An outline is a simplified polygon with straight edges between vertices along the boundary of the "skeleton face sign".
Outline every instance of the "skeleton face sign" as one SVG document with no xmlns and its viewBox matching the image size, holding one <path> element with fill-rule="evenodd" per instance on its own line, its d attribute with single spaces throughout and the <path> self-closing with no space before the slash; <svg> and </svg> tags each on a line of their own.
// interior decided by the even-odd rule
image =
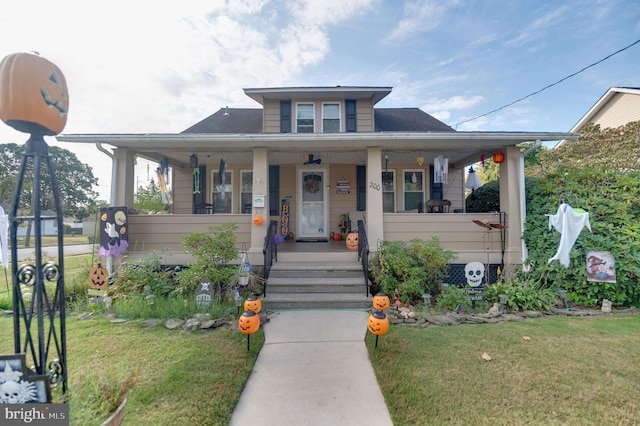
<svg viewBox="0 0 640 426">
<path fill-rule="evenodd" d="M 468 285 L 472 287 L 479 287 L 482 283 L 485 272 L 485 266 L 480 262 L 471 262 L 465 265 L 465 275 Z"/>
</svg>

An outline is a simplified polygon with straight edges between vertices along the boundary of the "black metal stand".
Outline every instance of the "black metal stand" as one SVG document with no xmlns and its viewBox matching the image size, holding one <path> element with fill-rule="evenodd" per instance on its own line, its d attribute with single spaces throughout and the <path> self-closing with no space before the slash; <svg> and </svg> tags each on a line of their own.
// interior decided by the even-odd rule
<svg viewBox="0 0 640 426">
<path fill-rule="evenodd" d="M 63 215 L 54 167 L 48 151 L 48 147 L 42 135 L 31 135 L 25 146 L 15 188 L 10 221 L 11 237 L 14 327 L 14 347 L 16 353 L 25 353 L 36 374 L 49 376 L 51 387 L 55 388 L 61 385 L 64 402 L 67 402 L 66 336 L 63 253 Z M 31 223 L 34 233 L 35 259 L 33 264 L 25 264 L 18 267 L 18 244 L 17 237 L 18 225 L 24 222 Z M 43 225 L 49 221 L 55 222 L 57 229 L 58 264 L 44 261 L 42 242 Z M 42 162 L 46 162 L 51 180 L 51 193 L 44 194 L 48 197 L 52 196 L 55 206 L 56 216 L 42 216 Z M 31 195 L 31 214 L 27 216 L 18 216 L 20 202 L 25 196 Z M 28 194 L 28 184 L 23 195 L 24 176 L 29 172 L 33 173 L 32 193 Z M 53 295 L 46 287 L 46 282 L 53 283 Z M 23 289 L 31 294 L 30 299 L 23 294 Z"/>
<path fill-rule="evenodd" d="M 375 344 L 374 349 L 377 349 L 378 343 L 378 337 L 380 336 L 376 335 Z"/>
</svg>

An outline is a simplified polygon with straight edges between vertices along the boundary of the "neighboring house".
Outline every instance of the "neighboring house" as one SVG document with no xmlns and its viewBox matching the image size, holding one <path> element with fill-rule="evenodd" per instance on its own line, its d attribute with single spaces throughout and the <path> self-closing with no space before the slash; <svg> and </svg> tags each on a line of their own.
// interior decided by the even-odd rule
<svg viewBox="0 0 640 426">
<path fill-rule="evenodd" d="M 518 144 L 528 141 L 554 141 L 576 137 L 566 132 L 458 132 L 417 108 L 375 108 L 376 104 L 391 92 L 391 87 L 328 87 L 249 88 L 243 91 L 262 108 L 224 108 L 178 134 L 66 134 L 56 137 L 62 142 L 93 143 L 113 159 L 111 206 L 132 206 L 135 185 L 134 168 L 136 157 L 143 157 L 168 166 L 174 209 L 170 215 L 129 215 L 129 248 L 135 255 L 151 250 L 164 250 L 165 262 L 175 264 L 188 260 L 180 244 L 183 235 L 197 231 L 206 231 L 208 226 L 232 221 L 238 224 L 238 242 L 247 248 L 252 265 L 262 265 L 262 251 L 267 227 L 251 220 L 257 215 L 278 222 L 278 232 L 293 233 L 295 240 L 326 240 L 334 232 L 340 232 L 339 223 L 343 215 L 348 215 L 355 229 L 358 220 L 363 220 L 371 250 L 375 252 L 380 241 L 440 238 L 443 248 L 457 252 L 460 265 L 469 262 L 522 264 L 522 242 L 520 238 L 524 216 L 524 181 L 523 162 Z M 483 157 L 490 158 L 497 151 L 502 151 L 506 158 L 500 169 L 500 212 L 481 214 L 465 214 L 465 170 Z M 444 199 L 451 201 L 449 213 L 425 213 L 427 201 Z M 505 234 L 488 232 L 472 220 L 496 223 L 506 220 L 507 227 Z M 445 180 L 438 183 L 434 163 L 446 159 Z M 112 155 L 103 145 L 111 145 Z"/>
<path fill-rule="evenodd" d="M 587 124 L 592 123 L 599 125 L 601 129 L 608 128 L 616 128 L 631 122 L 640 120 L 640 88 L 626 87 L 611 87 L 572 128 L 570 132 L 579 134 Z M 566 140 L 561 140 L 557 146 L 562 145 Z"/>
</svg>

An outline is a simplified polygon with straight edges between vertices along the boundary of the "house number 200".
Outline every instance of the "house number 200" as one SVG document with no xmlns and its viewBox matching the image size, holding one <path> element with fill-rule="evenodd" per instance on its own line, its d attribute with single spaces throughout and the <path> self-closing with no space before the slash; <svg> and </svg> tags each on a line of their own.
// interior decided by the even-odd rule
<svg viewBox="0 0 640 426">
<path fill-rule="evenodd" d="M 381 189 L 380 184 L 378 184 L 373 182 L 369 182 L 369 187 L 377 191 L 381 191 L 379 190 Z"/>
</svg>

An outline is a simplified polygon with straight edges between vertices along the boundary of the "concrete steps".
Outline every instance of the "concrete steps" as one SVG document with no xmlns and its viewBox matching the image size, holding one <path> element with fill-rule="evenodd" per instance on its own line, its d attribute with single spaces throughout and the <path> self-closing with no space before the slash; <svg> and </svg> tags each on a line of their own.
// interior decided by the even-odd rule
<svg viewBox="0 0 640 426">
<path fill-rule="evenodd" d="M 263 303 L 268 310 L 321 309 L 368 309 L 371 305 L 371 297 L 367 297 L 361 265 L 356 260 L 330 261 L 325 260 L 309 261 L 310 257 L 322 259 L 322 253 L 313 253 L 313 257 L 307 252 L 307 258 L 299 260 L 287 260 L 283 261 L 279 254 L 279 261 L 272 266 Z"/>
</svg>

